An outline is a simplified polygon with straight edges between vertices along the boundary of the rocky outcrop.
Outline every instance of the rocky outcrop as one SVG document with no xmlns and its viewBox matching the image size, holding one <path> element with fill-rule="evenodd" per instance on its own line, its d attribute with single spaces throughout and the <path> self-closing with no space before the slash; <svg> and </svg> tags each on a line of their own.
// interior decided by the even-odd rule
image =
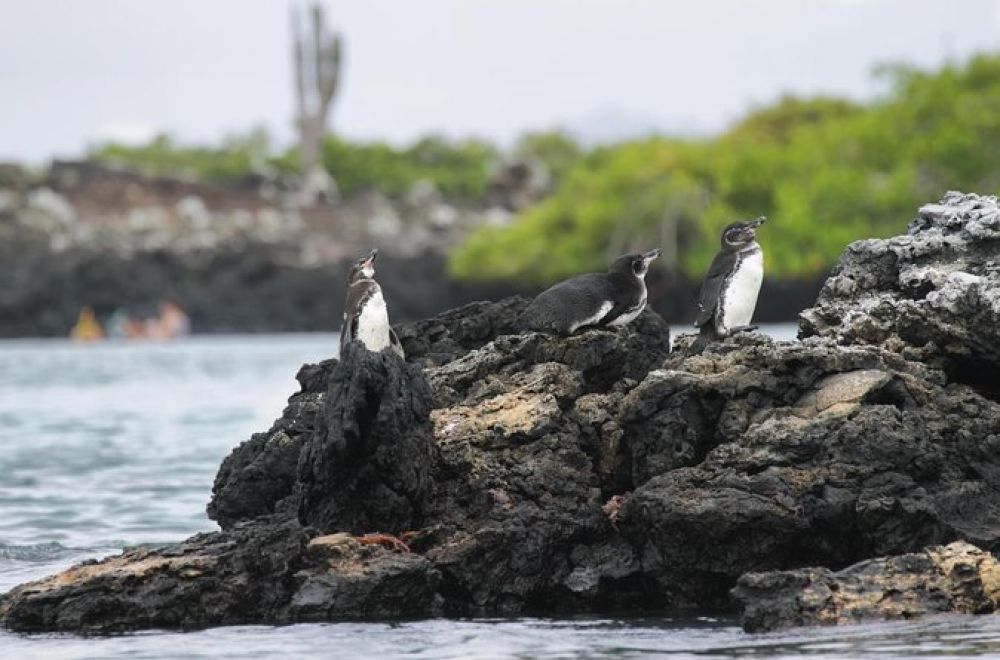
<svg viewBox="0 0 1000 660">
<path fill-rule="evenodd" d="M 750 632 L 760 632 L 798 625 L 834 625 L 874 619 L 910 619 L 932 614 L 947 613 L 978 614 L 995 612 L 1000 604 L 1000 566 L 994 556 L 968 543 L 958 542 L 942 547 L 933 547 L 917 553 L 868 560 L 836 572 L 823 568 L 812 568 L 766 573 L 752 573 L 742 576 L 733 592 L 734 598 L 744 605 L 743 627 Z"/>
<path fill-rule="evenodd" d="M 298 504 L 294 497 L 300 467 L 299 459 L 303 446 L 310 443 L 314 451 L 323 451 L 323 442 L 328 435 L 331 422 L 343 430 L 345 415 L 354 426 L 359 428 L 353 406 L 366 406 L 365 392 L 371 388 L 380 402 L 388 396 L 391 406 L 405 405 L 398 396 L 377 393 L 379 383 L 372 383 L 372 387 L 351 386 L 353 366 L 337 370 L 338 360 L 334 359 L 314 365 L 304 365 L 297 376 L 301 390 L 291 397 L 283 414 L 266 433 L 257 434 L 234 450 L 224 461 L 216 477 L 212 499 L 208 505 L 209 516 L 226 528 L 240 521 L 280 511 L 298 511 Z M 474 303 L 427 320 L 401 326 L 397 330 L 409 361 L 428 366 L 446 363 L 481 347 L 497 336 L 511 331 L 514 320 L 527 301 L 522 298 L 512 298 L 496 303 Z M 392 420 L 398 426 L 385 435 L 390 438 L 418 417 L 428 419 L 425 391 L 421 388 L 417 403 L 424 414 L 416 415 L 405 409 L 401 411 L 407 420 Z M 341 384 L 331 397 L 328 392 L 336 371 Z M 339 397 L 345 386 L 349 387 L 349 405 Z M 354 357 L 364 365 L 373 359 L 357 353 Z M 324 411 L 326 401 L 339 402 L 334 410 Z M 409 456 L 397 456 L 404 464 L 409 463 Z M 307 479 L 311 466 L 303 464 Z M 387 376 L 385 370 L 380 370 L 380 378 Z M 415 378 L 412 369 L 408 369 L 411 378 Z"/>
<path fill-rule="evenodd" d="M 813 565 L 840 567 L 871 556 L 917 550 L 962 538 L 995 547 L 1000 536 L 1000 406 L 963 386 L 945 385 L 945 374 L 875 346 L 840 347 L 830 340 L 812 339 L 799 343 L 779 343 L 757 336 L 742 336 L 713 346 L 699 356 L 683 357 L 679 351 L 626 396 L 621 417 L 635 490 L 621 508 L 619 528 L 643 558 L 643 567 L 675 605 L 727 608 L 729 587 L 745 572 Z"/>
<path fill-rule="evenodd" d="M 293 495 L 301 522 L 326 530 L 342 530 L 360 534 L 367 531 L 388 531 L 396 533 L 421 525 L 427 497 L 432 487 L 431 468 L 434 441 L 429 416 L 434 403 L 431 390 L 420 368 L 406 364 L 390 351 L 374 353 L 367 350 L 357 341 L 345 347 L 339 367 L 332 370 L 327 384 L 325 413 L 315 432 L 304 441 L 297 463 L 297 478 Z"/>
<path fill-rule="evenodd" d="M 287 518 L 269 518 L 239 525 L 225 532 L 198 535 L 182 543 L 169 546 L 137 548 L 100 562 L 85 563 L 47 579 L 23 585 L 0 597 L 0 619 L 6 627 L 24 632 L 59 630 L 102 633 L 140 628 L 184 628 L 264 622 L 276 623 L 317 620 L 429 616 L 438 611 L 437 572 L 427 560 L 415 555 L 401 555 L 342 536 L 319 536 L 316 531 Z"/>
<path fill-rule="evenodd" d="M 480 348 L 498 336 L 516 334 L 515 321 L 528 302 L 525 297 L 511 297 L 498 302 L 475 302 L 443 313 L 429 319 L 417 321 L 397 328 L 397 334 L 408 360 L 426 367 L 440 366 L 465 355 L 472 350 Z"/>
<path fill-rule="evenodd" d="M 617 453 L 621 436 L 615 417 L 626 392 L 669 355 L 670 334 L 667 325 L 651 311 L 619 331 L 593 331 L 569 338 L 507 334 L 525 300 L 475 305 L 399 331 L 414 363 L 407 364 L 391 353 L 370 353 L 353 344 L 340 359 L 303 367 L 298 376 L 301 387 L 273 428 L 236 448 L 220 467 L 208 512 L 225 528 L 220 534 L 197 537 L 177 546 L 133 551 L 94 565 L 99 567 L 17 589 L 3 598 L 4 625 L 17 629 L 117 630 L 126 627 L 210 625 L 224 623 L 373 618 L 443 612 L 455 614 L 598 609 L 658 602 L 643 582 L 640 563 L 601 510 L 614 488 L 615 464 L 604 459 Z M 254 592 L 219 577 L 219 571 L 239 572 L 231 553 L 269 554 L 245 536 L 279 528 L 291 545 L 282 546 L 283 566 L 243 576 L 261 589 L 269 589 L 269 601 L 254 602 Z M 193 605 L 188 595 L 156 601 L 152 595 L 191 566 L 172 557 L 214 557 L 194 591 L 209 592 L 210 580 L 219 587 L 212 599 Z M 412 554 L 360 546 L 351 534 L 405 531 Z M 156 571 L 132 570 L 138 562 L 153 562 Z M 128 574 L 128 589 L 106 576 Z M 115 601 L 117 614 L 103 611 L 101 603 Z M 130 620 L 122 611 L 148 611 Z M 315 552 L 322 552 L 329 561 L 317 563 Z M 43 601 L 52 605 L 39 615 Z"/>
<path fill-rule="evenodd" d="M 240 520 L 247 520 L 281 511 L 286 513 L 295 510 L 294 502 L 289 498 L 295 487 L 298 470 L 298 461 L 304 442 L 315 434 L 321 423 L 328 379 L 338 364 L 335 358 L 315 365 L 304 365 L 296 377 L 302 389 L 291 397 L 282 415 L 267 432 L 254 434 L 250 439 L 234 449 L 221 465 L 214 482 L 213 496 L 207 506 L 208 516 L 227 529 Z"/>
<path fill-rule="evenodd" d="M 432 414 L 438 453 L 435 474 L 437 486 L 428 518 L 435 522 L 412 543 L 440 569 L 451 612 L 496 612 L 595 610 L 654 602 L 657 596 L 648 592 L 632 549 L 616 533 L 601 509 L 615 486 L 604 457 L 613 454 L 621 436 L 614 417 L 626 390 L 641 376 L 636 356 L 644 355 L 650 364 L 658 364 L 667 353 L 670 332 L 659 318 L 650 312 L 634 325 L 619 332 L 593 331 L 566 339 L 540 335 L 504 336 L 428 374 L 440 405 Z"/>
<path fill-rule="evenodd" d="M 588 331 L 567 338 L 511 331 L 525 299 L 479 303 L 398 329 L 410 362 L 350 346 L 341 359 L 305 366 L 297 376 L 302 387 L 273 428 L 236 448 L 220 469 L 208 510 L 225 531 L 172 546 L 134 551 L 14 590 L 0 599 L 2 623 L 14 629 L 110 630 L 155 625 L 177 626 L 438 614 L 465 615 L 689 608 L 733 610 L 732 587 L 752 629 L 790 623 L 938 611 L 981 611 L 992 601 L 990 558 L 963 549 L 923 550 L 954 542 L 974 543 L 983 553 L 1000 549 L 1000 404 L 981 383 L 961 377 L 959 352 L 942 339 L 912 344 L 903 317 L 881 316 L 884 333 L 839 335 L 809 322 L 831 299 L 822 302 L 804 316 L 805 340 L 779 343 L 758 334 L 740 334 L 691 352 L 692 336 L 680 337 L 672 354 L 667 325 L 649 309 L 625 329 Z M 979 255 L 983 274 L 991 272 L 977 214 L 962 221 L 970 242 L 955 258 Z M 353 536 L 380 532 L 406 536 L 398 554 L 365 545 Z M 961 329 L 955 316 L 952 337 L 989 337 L 990 329 Z M 863 295 L 894 301 L 890 278 Z M 191 568 L 204 571 L 197 588 L 179 585 Z M 885 585 L 886 598 L 868 603 L 865 589 Z M 933 593 L 908 593 L 921 574 Z M 845 277 L 857 249 L 852 247 L 835 277 Z M 834 574 L 860 560 L 901 554 Z M 947 322 L 926 312 L 929 325 L 947 331 Z M 973 598 L 976 572 L 987 596 Z M 990 314 L 988 291 L 976 313 Z M 989 353 L 976 348 L 976 360 L 989 364 Z"/>
<path fill-rule="evenodd" d="M 296 515 L 303 523 L 321 528 L 349 531 L 403 531 L 418 524 L 432 482 L 430 472 L 434 446 L 430 413 L 434 404 L 432 392 L 421 370 L 388 353 L 369 353 L 358 344 L 348 346 L 341 359 L 303 367 L 297 376 L 302 390 L 291 397 L 282 417 L 265 433 L 257 434 L 234 450 L 224 461 L 217 475 L 207 514 L 228 529 L 238 522 L 274 513 Z"/>
<path fill-rule="evenodd" d="M 934 363 L 947 370 L 951 378 L 977 387 L 986 394 L 1000 399 L 1000 207 L 996 198 L 950 192 L 938 203 L 923 206 L 906 234 L 883 240 L 863 240 L 850 245 L 824 286 L 814 307 L 800 314 L 800 335 L 831 337 L 839 343 L 880 345 L 918 360 Z"/>
</svg>

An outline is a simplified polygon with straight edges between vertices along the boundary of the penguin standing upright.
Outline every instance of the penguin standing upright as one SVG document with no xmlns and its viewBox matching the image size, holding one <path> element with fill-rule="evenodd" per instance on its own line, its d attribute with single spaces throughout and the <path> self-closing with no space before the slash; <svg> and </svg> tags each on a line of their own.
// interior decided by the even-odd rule
<svg viewBox="0 0 1000 660">
<path fill-rule="evenodd" d="M 542 292 L 526 307 L 519 320 L 520 326 L 524 329 L 563 335 L 569 335 L 583 328 L 625 325 L 637 317 L 646 306 L 647 293 L 644 278 L 652 261 L 661 255 L 662 250 L 656 249 L 642 254 L 627 254 L 616 259 L 605 273 L 592 273 L 577 276 L 561 282 Z"/>
<path fill-rule="evenodd" d="M 721 248 L 714 258 L 701 288 L 699 310 L 695 325 L 701 329 L 701 334 L 714 338 L 724 338 L 735 332 L 755 329 L 750 324 L 755 309 L 763 275 L 763 255 L 761 247 L 756 241 L 756 229 L 765 223 L 765 217 L 750 221 L 733 223 L 724 228 L 721 235 Z"/>
<path fill-rule="evenodd" d="M 378 250 L 374 248 L 369 255 L 361 259 L 352 266 L 348 276 L 348 285 L 340 341 L 341 353 L 352 340 L 360 340 L 369 351 L 380 351 L 390 346 L 400 357 L 405 357 L 399 340 L 389 323 L 387 309 L 380 286 L 374 279 L 374 264 Z"/>
</svg>

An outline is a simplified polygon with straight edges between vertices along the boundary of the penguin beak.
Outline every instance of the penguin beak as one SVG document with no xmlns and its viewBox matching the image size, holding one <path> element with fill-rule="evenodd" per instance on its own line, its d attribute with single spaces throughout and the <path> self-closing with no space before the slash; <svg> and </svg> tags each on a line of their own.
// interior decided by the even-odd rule
<svg viewBox="0 0 1000 660">
<path fill-rule="evenodd" d="M 766 216 L 761 216 L 756 219 L 750 222 L 749 226 L 753 228 L 757 228 L 763 225 L 766 220 Z"/>
<path fill-rule="evenodd" d="M 650 262 L 661 256 L 663 250 L 658 248 L 650 251 L 642 255 L 644 262 L 648 264 Z"/>
<path fill-rule="evenodd" d="M 376 248 L 371 251 L 368 257 L 364 260 L 363 265 L 366 267 L 372 267 L 376 259 L 378 253 L 378 249 Z"/>
</svg>

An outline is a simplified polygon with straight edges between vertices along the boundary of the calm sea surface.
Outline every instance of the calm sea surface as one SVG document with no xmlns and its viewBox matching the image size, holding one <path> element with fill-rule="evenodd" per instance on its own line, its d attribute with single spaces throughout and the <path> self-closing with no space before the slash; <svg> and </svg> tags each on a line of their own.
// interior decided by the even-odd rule
<svg viewBox="0 0 1000 660">
<path fill-rule="evenodd" d="M 112 344 L 79 346 L 60 341 L 0 341 L 0 593 L 23 581 L 51 574 L 85 558 L 117 552 L 131 544 L 175 541 L 216 527 L 203 513 L 215 472 L 222 458 L 253 431 L 266 429 L 297 386 L 292 377 L 301 363 L 331 357 L 337 349 L 335 335 L 285 335 L 253 337 L 207 337 L 166 344 Z M 771 635 L 747 636 L 729 619 L 660 617 L 600 618 L 439 620 L 385 624 L 343 624 L 221 628 L 191 633 L 151 632 L 104 638 L 84 638 L 68 635 L 23 636 L 0 632 L 0 659 L 41 658 L 331 658 L 375 657 L 454 658 L 815 657 L 938 657 L 1000 654 L 1000 617 L 945 617 L 928 622 L 805 630 Z M 795 333 L 791 325 L 766 328 L 784 339 Z"/>
</svg>

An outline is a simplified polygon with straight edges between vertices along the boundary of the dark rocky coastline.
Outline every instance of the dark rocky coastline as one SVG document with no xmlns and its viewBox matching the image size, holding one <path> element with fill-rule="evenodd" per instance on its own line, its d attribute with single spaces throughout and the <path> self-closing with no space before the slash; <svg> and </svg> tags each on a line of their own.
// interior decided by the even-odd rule
<svg viewBox="0 0 1000 660">
<path fill-rule="evenodd" d="M 155 312 L 158 301 L 172 298 L 189 314 L 195 333 L 334 332 L 341 324 L 344 282 L 353 257 L 330 263 L 307 265 L 297 263 L 297 248 L 251 241 L 229 244 L 183 254 L 164 248 L 130 255 L 86 247 L 53 253 L 46 244 L 35 240 L 2 239 L 0 245 L 0 337 L 65 337 L 83 306 L 92 306 L 103 319 L 121 307 L 139 314 Z M 507 282 L 481 283 L 462 282 L 449 277 L 445 257 L 432 253 L 393 256 L 391 251 L 379 259 L 378 278 L 391 305 L 394 322 L 414 322 L 477 300 L 502 298 L 535 292 Z M 649 277 L 651 307 L 673 323 L 690 323 L 696 306 L 699 283 L 680 276 L 654 271 Z M 765 282 L 757 317 L 762 322 L 790 322 L 789 311 L 811 303 L 823 282 L 806 280 Z"/>
<path fill-rule="evenodd" d="M 220 467 L 208 512 L 223 530 L 164 547 L 139 549 L 19 587 L 0 597 L 0 622 L 11 630 L 108 632 L 127 629 L 442 615 L 741 609 L 748 630 L 950 611 L 979 613 L 996 609 L 994 552 L 1000 549 L 1000 402 L 989 376 L 998 367 L 995 322 L 1000 314 L 1000 216 L 995 198 L 952 195 L 923 209 L 905 237 L 852 244 L 814 307 L 802 314 L 800 342 L 776 342 L 756 333 L 739 335 L 695 353 L 689 336 L 671 341 L 668 325 L 650 309 L 623 330 L 593 330 L 568 338 L 511 332 L 525 298 L 474 304 L 398 328 L 409 361 L 352 347 L 339 359 L 302 367 L 299 390 L 271 429 L 238 446 Z M 363 543 L 354 536 L 379 532 L 403 536 L 412 552 Z M 880 589 L 893 597 L 875 603 L 866 595 Z M 917 271 L 925 278 L 908 290 Z"/>
<path fill-rule="evenodd" d="M 0 167 L 0 337 L 66 337 L 83 306 L 91 306 L 102 320 L 123 309 L 140 318 L 155 315 L 159 301 L 173 299 L 189 314 L 194 333 L 247 333 L 339 330 L 345 277 L 352 262 L 375 246 L 381 248 L 377 274 L 398 324 L 424 319 L 473 301 L 537 293 L 510 282 L 463 282 L 449 276 L 445 255 L 477 226 L 507 222 L 524 191 L 502 185 L 503 192 L 484 207 L 446 199 L 426 181 L 399 200 L 370 190 L 336 202 L 305 206 L 294 202 L 276 181 L 258 180 L 223 186 L 177 177 L 151 176 L 90 161 L 56 162 L 42 174 Z M 649 277 L 649 304 L 671 323 L 692 322 L 700 283 L 680 274 L 654 270 Z M 788 312 L 811 304 L 823 281 L 817 278 L 765 282 L 757 315 L 762 322 L 793 320 Z"/>
</svg>

